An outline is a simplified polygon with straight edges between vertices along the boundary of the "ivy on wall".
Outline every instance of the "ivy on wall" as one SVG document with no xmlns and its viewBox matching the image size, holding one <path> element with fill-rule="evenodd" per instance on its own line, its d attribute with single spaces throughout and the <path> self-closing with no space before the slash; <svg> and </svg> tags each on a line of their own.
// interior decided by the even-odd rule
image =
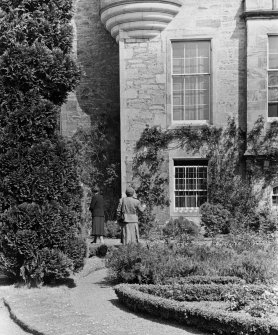
<svg viewBox="0 0 278 335">
<path fill-rule="evenodd" d="M 107 220 L 116 220 L 116 211 L 121 193 L 120 176 L 120 139 L 119 137 L 120 131 L 116 131 L 119 129 L 119 119 L 112 113 L 108 113 L 103 116 L 95 117 L 89 130 L 79 129 L 73 137 L 73 141 L 78 165 L 78 173 L 82 182 L 90 188 L 98 185 L 104 196 L 104 204 L 105 216 Z M 91 225 L 91 221 L 87 221 L 87 224 Z"/>
<path fill-rule="evenodd" d="M 138 194 L 149 204 L 150 212 L 156 205 L 165 206 L 169 205 L 169 200 L 165 195 L 168 182 L 168 177 L 161 177 L 161 166 L 165 160 L 164 156 L 169 149 L 183 149 L 189 154 L 208 159 L 208 199 L 211 204 L 219 204 L 234 216 L 239 215 L 241 221 L 256 209 L 262 196 L 262 192 L 254 189 L 254 184 L 263 179 L 263 189 L 278 177 L 277 165 L 278 157 L 278 131 L 277 122 L 273 122 L 270 127 L 266 128 L 262 116 L 256 122 L 253 128 L 247 134 L 238 127 L 234 119 L 229 119 L 226 127 L 219 127 L 208 125 L 197 127 L 185 126 L 164 130 L 158 127 L 146 128 L 137 143 L 137 152 L 133 163 L 134 177 L 137 181 Z M 263 166 L 263 160 L 270 161 L 269 167 L 266 172 Z M 249 162 L 246 168 L 246 158 Z"/>
</svg>

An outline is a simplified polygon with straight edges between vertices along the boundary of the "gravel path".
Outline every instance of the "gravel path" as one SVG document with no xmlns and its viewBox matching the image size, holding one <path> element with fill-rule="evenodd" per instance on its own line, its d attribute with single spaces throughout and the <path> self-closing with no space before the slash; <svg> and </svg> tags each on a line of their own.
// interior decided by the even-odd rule
<svg viewBox="0 0 278 335">
<path fill-rule="evenodd" d="M 71 302 L 73 307 L 82 314 L 86 314 L 91 320 L 100 333 L 93 332 L 90 334 L 127 335 L 167 335 L 171 334 L 176 335 L 182 335 L 205 334 L 202 332 L 186 328 L 174 323 L 170 324 L 156 318 L 136 314 L 131 312 L 123 306 L 119 304 L 117 297 L 112 287 L 106 282 L 107 271 L 106 269 L 102 269 L 88 275 L 85 275 L 79 278 L 77 287 L 70 291 Z"/>
<path fill-rule="evenodd" d="M 27 333 L 21 328 L 10 318 L 9 313 L 6 307 L 4 305 L 2 300 L 0 303 L 0 335 L 27 335 Z"/>
<path fill-rule="evenodd" d="M 104 261 L 96 257 L 88 258 L 84 269 L 74 277 L 74 282 L 76 286 L 44 287 L 40 289 L 28 289 L 23 287 L 18 289 L 11 286 L 0 286 L 0 298 L 3 297 L 11 310 L 11 312 L 32 334 L 53 335 L 171 335 L 206 335 L 198 330 L 183 327 L 178 324 L 166 322 L 154 317 L 133 313 L 120 304 L 112 287 L 107 280 L 107 270 L 104 266 Z M 0 335 L 28 335 L 9 318 L 7 309 L 2 304 L 0 299 Z"/>
</svg>

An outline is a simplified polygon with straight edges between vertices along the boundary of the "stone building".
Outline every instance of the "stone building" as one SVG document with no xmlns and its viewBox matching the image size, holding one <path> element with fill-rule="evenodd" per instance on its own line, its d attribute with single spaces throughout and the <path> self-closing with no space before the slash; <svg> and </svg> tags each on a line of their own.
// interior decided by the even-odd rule
<svg viewBox="0 0 278 335">
<path fill-rule="evenodd" d="M 190 124 L 196 126 L 208 123 L 218 126 L 226 124 L 228 116 L 234 117 L 242 128 L 250 129 L 259 115 L 263 115 L 267 123 L 278 118 L 278 0 L 86 0 L 76 0 L 76 13 L 74 19 L 76 30 L 76 46 L 77 58 L 83 69 L 83 77 L 76 94 L 77 99 L 73 96 L 63 108 L 61 121 L 63 133 L 68 134 L 81 125 L 86 126 L 99 113 L 116 113 L 120 112 L 122 189 L 131 181 L 132 175 L 131 166 L 135 144 L 146 125 L 157 125 L 166 128 Z M 183 215 L 191 218 L 198 217 L 198 207 L 206 198 L 206 186 L 207 162 L 199 157 L 192 157 L 183 151 L 171 150 L 169 154 L 168 174 L 171 204 L 168 215 L 175 216 Z M 277 188 L 273 187 L 272 201 L 275 205 Z"/>
</svg>

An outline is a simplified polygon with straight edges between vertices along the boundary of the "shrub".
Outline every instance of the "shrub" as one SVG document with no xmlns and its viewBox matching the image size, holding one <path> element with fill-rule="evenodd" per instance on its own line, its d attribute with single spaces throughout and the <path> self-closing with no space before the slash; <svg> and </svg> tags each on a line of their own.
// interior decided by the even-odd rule
<svg viewBox="0 0 278 335">
<path fill-rule="evenodd" d="M 274 259 L 275 259 L 274 255 L 268 252 L 259 250 L 255 253 L 246 251 L 236 257 L 234 257 L 228 267 L 224 268 L 222 273 L 225 275 L 237 276 L 243 279 L 248 283 L 254 283 L 258 282 L 267 283 L 272 282 L 277 279 L 277 265 Z"/>
<path fill-rule="evenodd" d="M 110 270 L 111 275 L 120 282 L 137 283 L 154 283 L 163 282 L 165 278 L 169 278 L 171 276 L 178 276 L 180 275 L 185 276 L 195 271 L 195 264 L 190 259 L 186 259 L 174 253 L 168 248 L 163 245 L 156 244 L 151 246 L 144 246 L 140 244 L 135 245 L 131 244 L 126 246 L 122 246 L 117 249 L 112 251 L 108 256 L 107 261 L 107 266 Z"/>
<path fill-rule="evenodd" d="M 142 292 L 169 299 L 180 301 L 221 301 L 226 300 L 226 298 L 230 292 L 235 292 L 239 297 L 245 295 L 247 286 L 238 285 L 234 285 L 200 284 L 174 284 L 172 285 L 140 285 L 136 288 Z M 258 285 L 248 285 L 248 293 L 252 296 L 254 301 L 258 296 L 262 296 L 268 288 L 266 286 Z"/>
<path fill-rule="evenodd" d="M 9 1 L 1 1 L 0 8 L 3 14 L 0 27 L 0 72 L 1 76 L 0 89 L 0 266 L 9 275 L 23 280 L 30 285 L 37 285 L 46 280 L 56 279 L 69 276 L 70 272 L 79 270 L 83 266 L 86 246 L 80 235 L 81 190 L 77 170 L 77 164 L 71 143 L 60 137 L 58 120 L 60 107 L 66 100 L 68 93 L 74 89 L 79 77 L 79 70 L 71 55 L 71 44 L 72 38 L 70 22 L 72 15 L 72 2 L 63 0 L 35 1 Z"/>
<path fill-rule="evenodd" d="M 276 279 L 278 272 L 276 258 L 276 251 L 271 242 L 268 242 L 270 247 L 266 247 L 267 241 L 261 238 L 261 244 L 255 244 L 257 247 L 249 245 L 248 239 L 246 242 L 246 250 L 242 249 L 244 246 L 243 241 L 237 242 L 236 237 L 231 238 L 236 248 L 231 247 L 231 241 L 227 239 L 218 244 L 210 245 L 198 245 L 190 244 L 186 245 L 181 248 L 174 249 L 169 246 L 162 243 L 158 243 L 145 246 L 141 245 L 131 245 L 120 247 L 109 254 L 107 261 L 107 265 L 111 273 L 119 282 L 136 283 L 146 283 L 153 284 L 166 282 L 171 278 L 179 278 L 198 275 L 207 276 L 231 276 L 240 278 L 249 283 L 270 283 Z"/>
<path fill-rule="evenodd" d="M 169 240 L 170 239 L 174 239 L 180 244 L 191 242 L 198 236 L 200 231 L 200 227 L 195 223 L 183 217 L 180 217 L 176 219 L 170 219 L 163 228 L 162 232 L 165 239 Z"/>
<path fill-rule="evenodd" d="M 70 271 L 76 271 L 83 267 L 86 250 L 86 245 L 84 240 L 79 237 L 77 217 L 75 213 L 69 211 L 55 203 L 40 206 L 35 203 L 24 203 L 12 207 L 1 215 L 1 262 L 4 266 L 4 270 L 6 274 L 17 278 L 21 277 L 26 282 L 37 282 L 54 279 L 59 279 L 65 276 L 70 276 Z"/>
<path fill-rule="evenodd" d="M 254 291 L 250 285 L 245 285 L 239 289 L 235 287 L 231 287 L 230 289 L 225 292 L 223 296 L 224 300 L 229 302 L 229 310 L 234 311 L 244 310 L 252 316 L 259 317 L 263 317 L 268 313 L 273 313 L 278 304 L 277 296 L 273 290 L 266 288 L 259 294 L 254 294 Z"/>
<path fill-rule="evenodd" d="M 239 211 L 236 212 L 234 218 L 231 223 L 231 231 L 235 233 L 243 232 L 245 230 L 249 230 L 257 232 L 270 233 L 274 232 L 277 228 L 276 226 L 277 224 L 275 220 L 271 215 L 269 210 L 266 209 L 262 210 L 254 209 L 250 209 L 247 213 L 243 213 Z"/>
<path fill-rule="evenodd" d="M 220 285 L 234 284 L 243 284 L 246 282 L 242 279 L 237 277 L 225 276 L 199 276 L 195 275 L 197 276 L 193 276 L 178 278 L 170 278 L 165 281 L 164 284 L 216 284 Z"/>
<path fill-rule="evenodd" d="M 114 221 L 107 221 L 105 225 L 105 236 L 108 238 L 115 238 L 119 239 L 121 236 L 121 229 L 118 223 Z"/>
<path fill-rule="evenodd" d="M 204 227 L 207 234 L 211 236 L 221 233 L 221 234 L 225 234 L 229 233 L 230 227 L 231 215 L 229 211 L 225 209 L 222 205 L 219 204 L 215 205 L 209 203 L 205 203 L 200 207 L 201 219 L 201 223 Z"/>
</svg>

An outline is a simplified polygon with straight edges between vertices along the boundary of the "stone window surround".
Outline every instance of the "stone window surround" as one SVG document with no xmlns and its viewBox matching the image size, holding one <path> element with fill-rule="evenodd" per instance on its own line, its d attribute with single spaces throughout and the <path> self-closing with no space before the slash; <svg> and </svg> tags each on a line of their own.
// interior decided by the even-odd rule
<svg viewBox="0 0 278 335">
<path fill-rule="evenodd" d="M 183 208 L 179 210 L 175 210 L 175 200 L 174 187 L 175 177 L 174 179 L 175 174 L 174 161 L 177 160 L 189 160 L 187 161 L 194 160 L 202 160 L 206 159 L 204 157 L 196 156 L 188 156 L 184 157 L 184 153 L 182 150 L 178 149 L 174 149 L 169 151 L 169 185 L 170 210 L 170 216 L 173 217 L 177 217 L 182 215 L 182 216 L 191 218 L 196 217 L 197 219 L 200 215 L 199 211 L 199 207 L 189 208 Z"/>
<path fill-rule="evenodd" d="M 207 187 L 203 187 L 197 188 L 201 181 L 201 186 L 204 181 L 207 185 L 207 160 L 205 164 L 202 159 L 197 165 L 197 160 L 192 161 L 185 159 L 181 160 L 187 162 L 187 164 L 181 163 L 180 164 L 178 159 L 174 159 L 174 204 L 175 212 L 184 211 L 198 208 L 198 202 L 202 201 L 203 202 L 207 202 Z M 178 181 L 182 182 L 183 188 L 176 187 L 176 182 Z M 177 202 L 181 202 L 184 197 L 184 206 L 176 206 Z M 188 192 L 192 195 L 186 194 L 179 195 L 179 192 Z M 182 173 L 182 176 L 177 177 L 177 173 Z M 191 188 L 195 184 L 196 189 Z M 194 175 L 191 175 L 193 172 L 194 171 Z M 203 200 L 206 199 L 206 201 Z"/>
<path fill-rule="evenodd" d="M 269 70 L 269 40 L 268 38 L 267 49 L 267 69 L 268 75 L 271 70 L 270 68 Z M 269 117 L 267 114 L 267 121 L 269 122 L 278 121 L 278 117 Z M 278 33 L 274 34 L 276 33 L 271 34 L 273 33 L 267 33 L 268 37 L 273 36 L 277 36 L 278 38 Z M 268 92 L 267 94 L 267 107 L 269 102 L 268 99 Z M 267 79 L 267 88 L 268 86 L 268 77 Z"/>
<path fill-rule="evenodd" d="M 167 128 L 175 128 L 181 126 L 188 125 L 197 126 L 201 126 L 205 124 L 212 124 L 213 118 L 213 79 L 213 73 L 215 68 L 215 64 L 213 58 L 214 42 L 212 36 L 202 35 L 194 36 L 194 34 L 189 36 L 188 35 L 179 37 L 172 37 L 170 33 L 170 35 L 166 41 L 166 61 L 167 83 L 166 87 L 167 91 L 166 105 L 167 117 Z M 173 116 L 172 109 L 172 42 L 185 42 L 188 41 L 210 41 L 210 55 L 211 59 L 210 60 L 211 64 L 210 79 L 210 116 L 209 120 L 191 120 L 177 121 L 173 121 L 172 116 Z"/>
</svg>

